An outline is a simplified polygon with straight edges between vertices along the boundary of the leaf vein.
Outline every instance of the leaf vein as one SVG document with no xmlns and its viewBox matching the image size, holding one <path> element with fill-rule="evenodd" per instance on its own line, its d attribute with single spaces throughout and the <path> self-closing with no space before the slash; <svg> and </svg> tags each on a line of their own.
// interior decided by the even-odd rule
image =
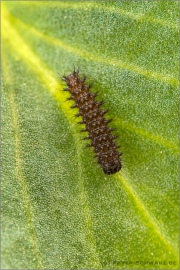
<svg viewBox="0 0 180 270">
<path fill-rule="evenodd" d="M 169 251 L 175 254 L 176 257 L 178 253 L 178 251 L 177 244 L 172 242 L 172 241 L 166 234 L 163 228 L 159 226 L 158 222 L 155 217 L 151 214 L 143 202 L 137 194 L 132 185 L 128 180 L 119 173 L 117 174 L 119 175 L 115 176 L 124 188 L 125 190 L 130 196 L 133 200 L 134 203 L 136 207 L 139 211 L 142 219 L 143 219 L 146 225 L 154 231 L 161 241 L 165 244 Z"/>
</svg>

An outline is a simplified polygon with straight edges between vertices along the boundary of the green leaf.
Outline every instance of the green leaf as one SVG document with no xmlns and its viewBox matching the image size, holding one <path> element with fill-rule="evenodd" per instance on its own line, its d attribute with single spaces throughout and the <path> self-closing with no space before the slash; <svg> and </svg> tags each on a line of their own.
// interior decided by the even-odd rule
<svg viewBox="0 0 180 270">
<path fill-rule="evenodd" d="M 178 1 L 44 1 L 5 1 L 2 5 L 2 67 L 3 71 L 2 102 L 2 269 L 158 269 L 178 269 L 178 44 Z M 70 109 L 72 102 L 66 102 L 68 94 L 61 91 L 64 86 L 60 76 L 71 73 L 74 65 L 80 68 L 80 73 L 88 77 L 89 82 L 94 82 L 93 91 L 99 91 L 99 100 L 106 100 L 104 107 L 110 109 L 108 116 L 114 118 L 111 126 L 116 128 L 123 155 L 123 171 L 110 176 L 105 175 L 93 157 L 93 151 L 85 147 L 77 120 L 73 117 L 77 110 Z"/>
</svg>

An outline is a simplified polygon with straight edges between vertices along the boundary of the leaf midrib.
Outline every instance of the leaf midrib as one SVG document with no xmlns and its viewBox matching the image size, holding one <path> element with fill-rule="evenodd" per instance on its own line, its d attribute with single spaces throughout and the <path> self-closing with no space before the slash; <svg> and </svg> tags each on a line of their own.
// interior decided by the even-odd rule
<svg viewBox="0 0 180 270">
<path fill-rule="evenodd" d="M 69 110 L 69 105 L 65 102 L 60 102 L 65 99 L 64 93 L 62 92 L 63 86 L 59 86 L 59 82 L 55 79 L 56 77 L 55 75 L 31 49 L 24 41 L 15 30 L 11 28 L 8 22 L 8 16 L 11 16 L 6 9 L 5 12 L 5 17 L 3 21 L 4 26 L 7 30 L 1 34 L 5 35 L 15 50 L 25 61 L 29 65 L 30 65 L 34 72 L 38 74 L 41 80 L 52 94 L 58 102 L 60 106 L 62 111 L 65 115 L 68 120 L 69 126 L 73 130 L 73 134 L 76 134 L 76 130 L 72 124 L 73 118 L 70 108 Z M 146 131 L 137 127 L 134 127 L 132 123 L 124 124 L 122 120 L 116 119 L 122 126 L 122 127 L 137 133 L 138 134 L 151 140 L 157 142 L 162 145 L 172 150 L 174 154 L 178 154 L 179 151 L 177 146 L 162 137 Z M 37 33 L 41 35 L 43 34 Z M 19 46 L 16 45 L 19 44 Z"/>
</svg>

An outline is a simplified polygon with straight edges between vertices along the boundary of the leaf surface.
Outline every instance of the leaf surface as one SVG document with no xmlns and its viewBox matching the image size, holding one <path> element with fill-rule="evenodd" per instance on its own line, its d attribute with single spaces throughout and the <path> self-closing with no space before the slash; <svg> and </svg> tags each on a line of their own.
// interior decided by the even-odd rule
<svg viewBox="0 0 180 270">
<path fill-rule="evenodd" d="M 44 2 L 36 1 L 4 2 L 2 6 L 2 67 L 3 73 L 2 96 L 2 213 L 2 269 L 9 269 L 139 269 L 178 269 L 178 30 L 178 1 L 50 1 Z M 85 143 L 74 115 L 76 111 L 69 108 L 74 103 L 66 102 L 67 94 L 61 91 L 64 87 L 61 77 L 72 72 L 74 66 L 80 68 L 80 73 L 87 76 L 89 82 L 94 82 L 93 91 L 99 91 L 99 100 L 104 99 L 107 103 L 103 106 L 110 109 L 108 116 L 114 118 L 111 126 L 116 128 L 123 155 L 123 168 L 121 172 L 107 177 L 93 158 L 93 151 L 85 147 Z"/>
</svg>

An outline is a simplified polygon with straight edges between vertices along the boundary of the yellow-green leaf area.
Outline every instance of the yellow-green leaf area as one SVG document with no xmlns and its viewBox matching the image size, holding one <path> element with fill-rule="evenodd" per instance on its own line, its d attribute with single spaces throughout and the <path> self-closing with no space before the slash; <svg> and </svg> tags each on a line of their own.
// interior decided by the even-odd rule
<svg viewBox="0 0 180 270">
<path fill-rule="evenodd" d="M 179 33 L 178 22 L 178 1 L 147 1 L 2 1 L 1 17 L 2 47 L 2 269 L 179 269 L 178 220 L 179 205 L 178 192 L 178 127 L 179 123 L 178 106 L 178 37 Z M 112 119 L 111 127 L 116 128 L 117 142 L 121 145 L 123 170 L 111 176 L 105 175 L 93 157 L 93 151 L 87 147 L 74 114 L 78 112 L 69 108 L 74 103 L 65 101 L 69 95 L 61 90 L 65 87 L 61 77 L 73 71 L 74 66 L 80 69 L 80 73 L 87 76 L 87 82 L 94 82 L 93 91 L 99 93 L 98 100 L 105 100 L 104 108 L 110 108 L 107 117 Z"/>
</svg>

